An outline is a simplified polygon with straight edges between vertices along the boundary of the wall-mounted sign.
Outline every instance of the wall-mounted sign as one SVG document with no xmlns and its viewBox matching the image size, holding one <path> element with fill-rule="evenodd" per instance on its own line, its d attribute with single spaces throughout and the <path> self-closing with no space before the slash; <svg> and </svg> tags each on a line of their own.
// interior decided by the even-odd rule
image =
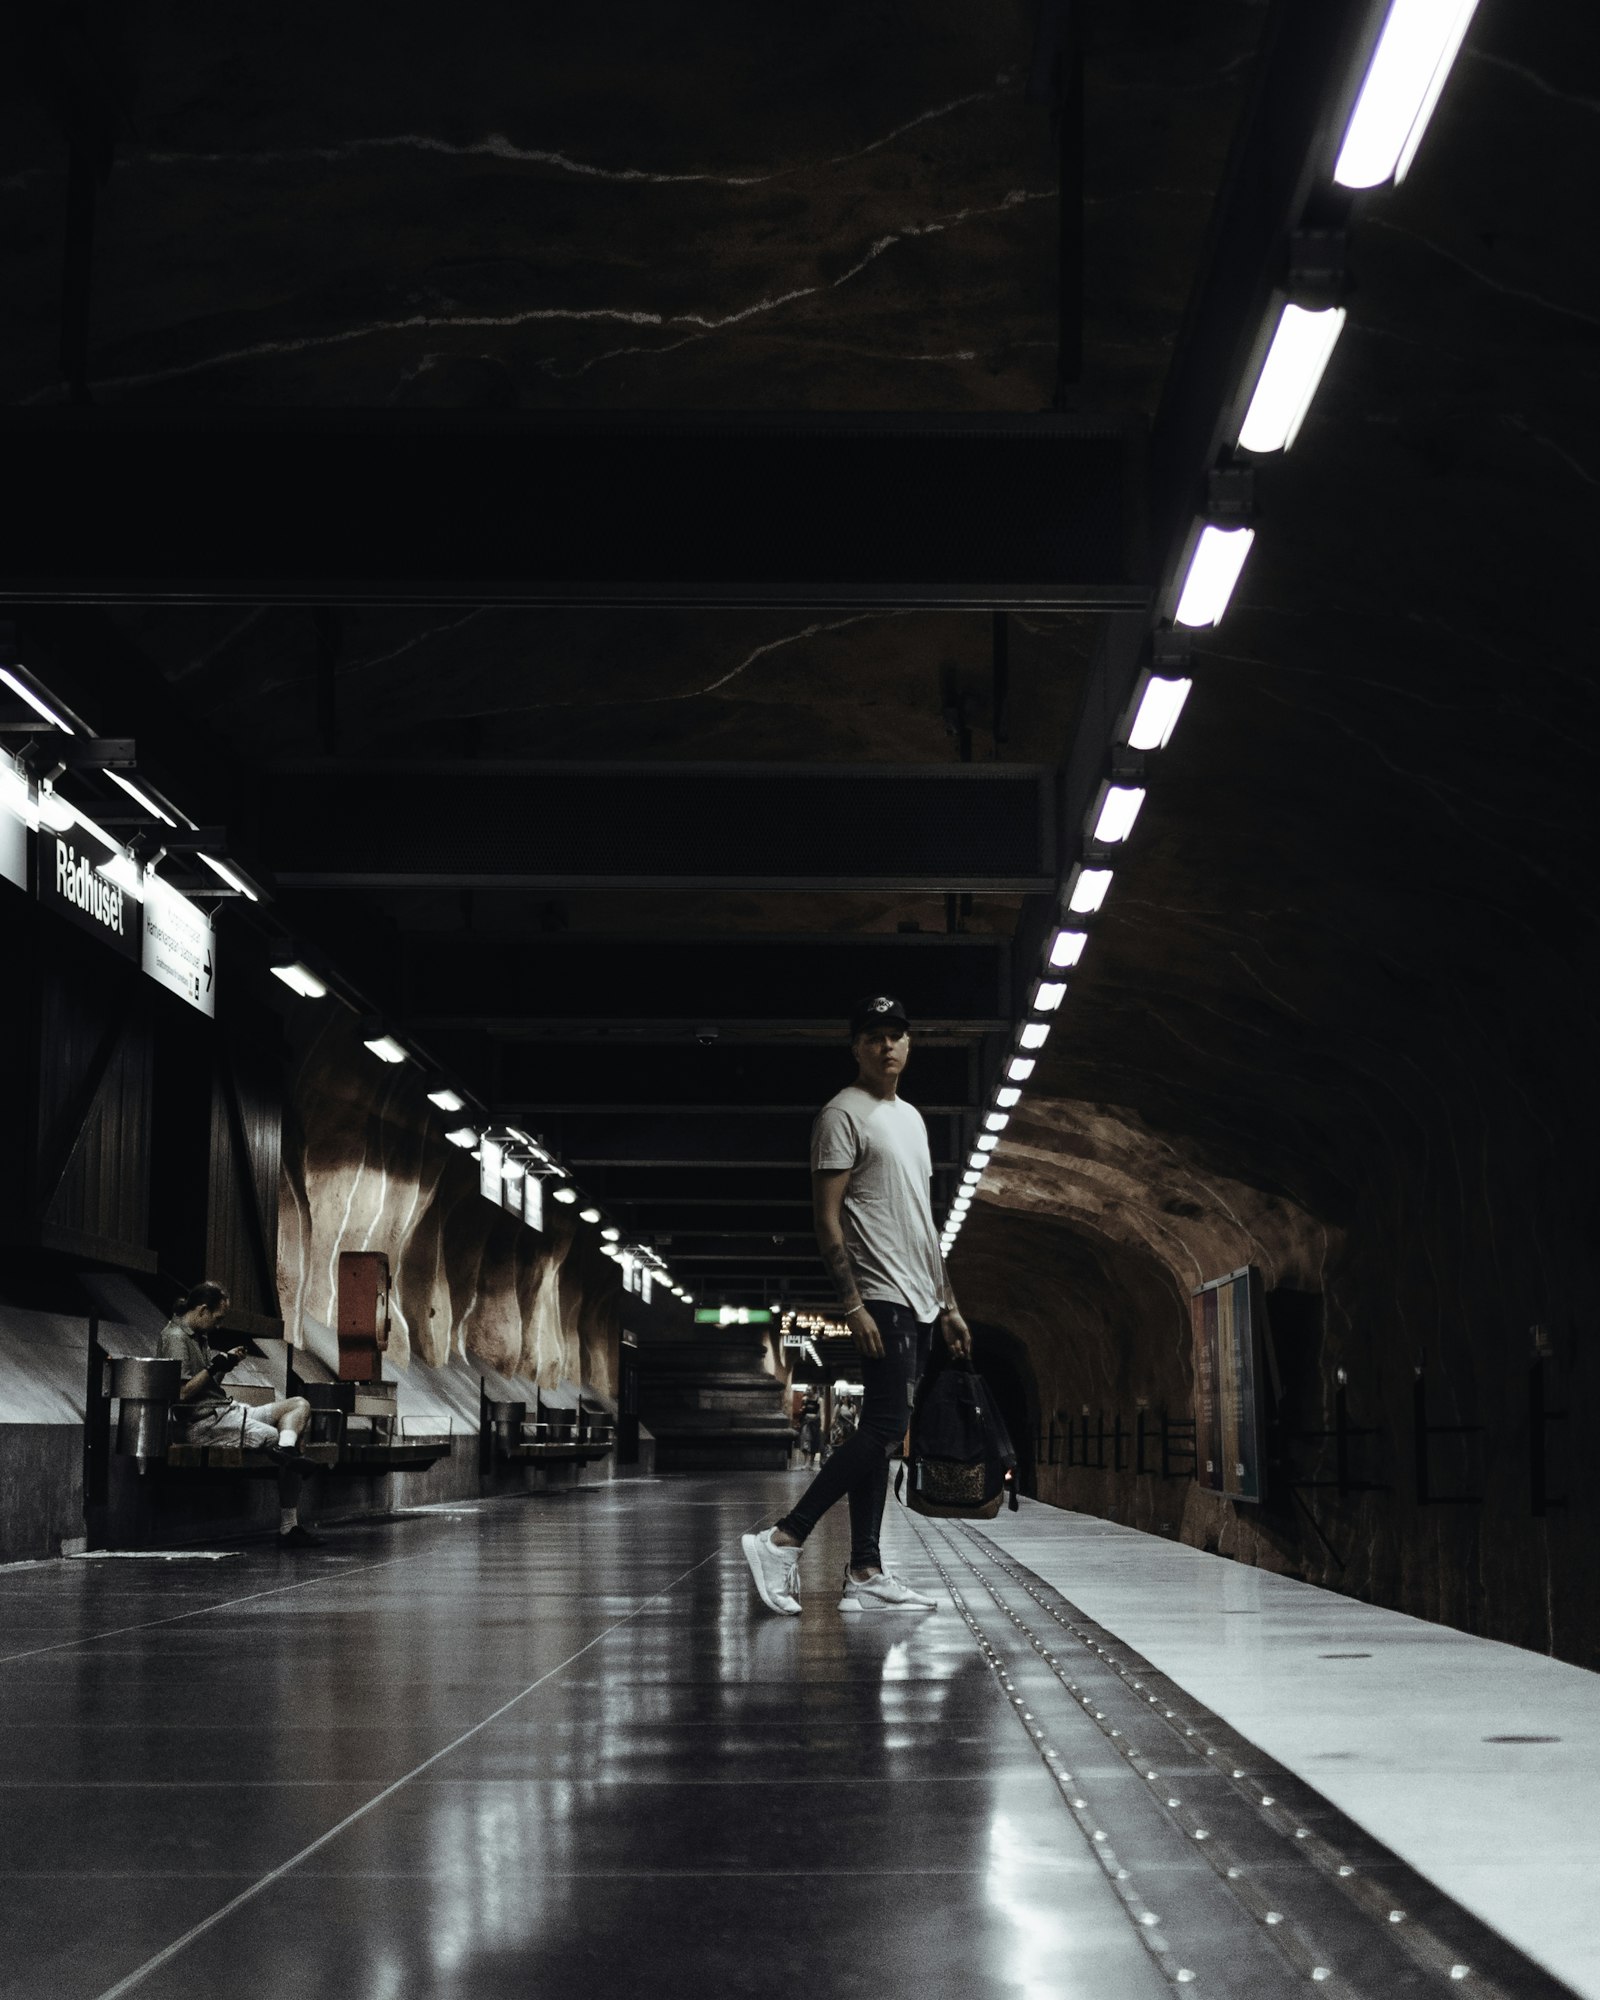
<svg viewBox="0 0 1600 2000">
<path fill-rule="evenodd" d="M 1263 1319 L 1259 1275 L 1246 1267 L 1197 1288 L 1190 1297 L 1194 1346 L 1197 1484 L 1239 1501 L 1259 1502 L 1263 1494 Z"/>
<path fill-rule="evenodd" d="M 521 1185 L 522 1216 L 525 1223 L 532 1228 L 542 1230 L 544 1225 L 543 1183 L 536 1174 L 528 1172 Z"/>
<path fill-rule="evenodd" d="M 137 960 L 142 952 L 137 900 L 101 873 L 101 867 L 123 852 L 77 823 L 61 834 L 41 827 L 38 836 L 37 892 L 39 901 L 95 935 L 129 960 Z"/>
<path fill-rule="evenodd" d="M 27 799 L 27 782 L 12 760 L 0 752 L 0 876 L 25 890 L 29 887 L 27 841 L 28 823 L 22 811 Z"/>
<path fill-rule="evenodd" d="M 145 899 L 142 908 L 142 967 L 145 973 L 209 1018 L 214 1017 L 215 947 L 212 923 L 196 905 L 149 873 L 144 876 Z"/>
<path fill-rule="evenodd" d="M 503 1150 L 499 1144 L 485 1137 L 480 1141 L 480 1193 L 498 1207 L 503 1205 L 503 1180 L 502 1176 Z"/>
</svg>

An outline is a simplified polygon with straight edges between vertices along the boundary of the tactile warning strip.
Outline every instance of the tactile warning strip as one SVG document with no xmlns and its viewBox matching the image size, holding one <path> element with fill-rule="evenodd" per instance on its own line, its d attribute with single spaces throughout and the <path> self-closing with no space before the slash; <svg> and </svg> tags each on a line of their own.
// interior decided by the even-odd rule
<svg viewBox="0 0 1600 2000">
<path fill-rule="evenodd" d="M 983 1534 L 961 1523 L 940 1529 L 939 1538 L 1145 1790 L 1145 1797 L 1180 1833 L 1234 1903 L 1249 1912 L 1297 1978 L 1327 1995 L 1386 1996 L 1397 1991 L 1476 1993 L 1494 2000 L 1570 2000 L 1570 1991 L 1385 1849 L 1308 1785 L 1276 1763 Z M 1012 1678 L 997 1656 L 990 1660 L 1046 1762 L 1052 1764 L 1037 1719 L 1007 1684 Z M 929 1552 L 988 1657 L 994 1653 L 931 1547 Z M 1080 1817 L 1089 1810 L 1084 1787 L 1062 1786 L 1063 1797 Z M 1190 1983 L 1169 1947 L 1161 1967 L 1176 1983 Z M 1144 1909 L 1132 1913 L 1148 1934 Z"/>
</svg>

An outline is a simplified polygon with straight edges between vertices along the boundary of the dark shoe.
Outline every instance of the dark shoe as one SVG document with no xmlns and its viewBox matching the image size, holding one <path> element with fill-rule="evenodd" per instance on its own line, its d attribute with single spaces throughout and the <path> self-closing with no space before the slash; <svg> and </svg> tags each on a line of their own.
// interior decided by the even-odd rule
<svg viewBox="0 0 1600 2000">
<path fill-rule="evenodd" d="M 304 1463 L 300 1448 L 296 1446 L 275 1445 L 271 1449 L 271 1455 L 280 1468 L 297 1470 L 302 1469 Z"/>
<path fill-rule="evenodd" d="M 291 1529 L 278 1535 L 278 1548 L 287 1551 L 322 1546 L 324 1539 L 307 1530 L 303 1525 L 297 1524 Z"/>
</svg>

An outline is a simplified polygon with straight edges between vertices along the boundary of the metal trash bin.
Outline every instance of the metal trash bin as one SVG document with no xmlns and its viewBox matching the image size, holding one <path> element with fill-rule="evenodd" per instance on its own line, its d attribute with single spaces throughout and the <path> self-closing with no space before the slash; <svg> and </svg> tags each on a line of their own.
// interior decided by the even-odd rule
<svg viewBox="0 0 1600 2000">
<path fill-rule="evenodd" d="M 143 1470 L 165 1455 L 170 1407 L 178 1401 L 181 1384 L 181 1363 L 176 1359 L 121 1357 L 111 1362 L 111 1394 L 119 1400 L 116 1445 L 118 1454 L 135 1457 Z"/>
<path fill-rule="evenodd" d="M 493 1429 L 497 1456 L 514 1457 L 522 1441 L 522 1432 L 527 1412 L 526 1402 L 491 1400 L 488 1406 Z"/>
</svg>

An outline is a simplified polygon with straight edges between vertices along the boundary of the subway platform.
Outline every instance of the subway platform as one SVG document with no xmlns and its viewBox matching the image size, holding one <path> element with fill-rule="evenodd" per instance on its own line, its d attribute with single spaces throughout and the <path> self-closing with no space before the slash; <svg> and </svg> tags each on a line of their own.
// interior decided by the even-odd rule
<svg viewBox="0 0 1600 2000">
<path fill-rule="evenodd" d="M 779 1620 L 754 1604 L 737 1538 L 787 1505 L 799 1475 L 632 1479 L 572 1495 L 449 1505 L 334 1531 L 299 1563 L 255 1547 L 163 1559 L 88 1558 L 0 1570 L 0 1993 L 7 2000 L 295 1996 L 295 2000 L 469 2000 L 509 1994 L 915 1996 L 915 2000 L 1139 2000 L 1164 1994 L 1600 1996 L 1599 1837 L 1588 1801 L 1600 1762 L 1596 1676 L 1093 1520 L 1033 1504 L 980 1528 L 917 1521 L 890 1505 L 885 1553 L 940 1609 L 850 1619 L 834 1609 L 847 1532 L 838 1509 L 806 1552 L 804 1617 Z"/>
</svg>

